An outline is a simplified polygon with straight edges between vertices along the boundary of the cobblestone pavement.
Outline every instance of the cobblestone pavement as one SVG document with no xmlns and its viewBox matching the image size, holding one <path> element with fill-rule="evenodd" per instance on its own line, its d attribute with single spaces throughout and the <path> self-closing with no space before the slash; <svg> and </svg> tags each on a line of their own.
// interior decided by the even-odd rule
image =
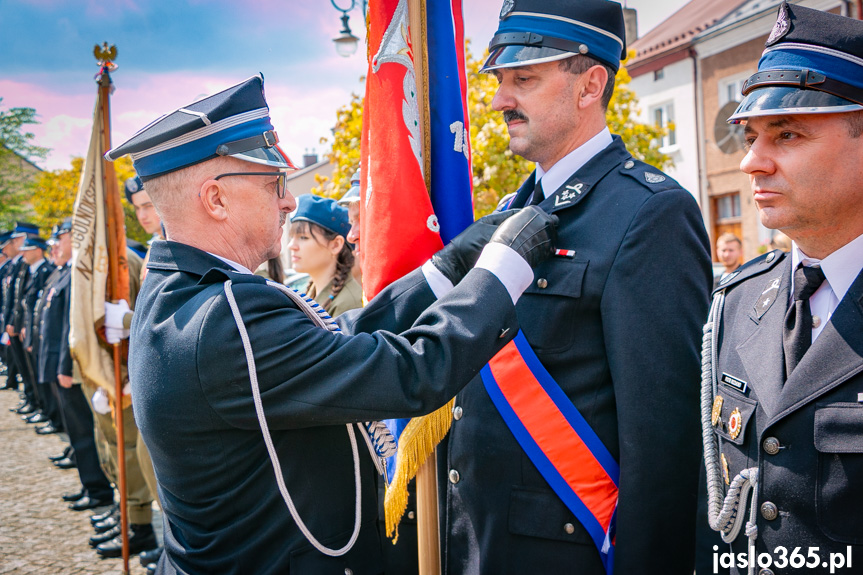
<svg viewBox="0 0 863 575">
<path fill-rule="evenodd" d="M 88 539 L 93 533 L 88 520 L 90 512 L 73 512 L 61 499 L 61 494 L 81 489 L 76 470 L 58 470 L 47 458 L 62 451 L 65 445 L 58 435 L 39 436 L 33 432 L 33 425 L 24 423 L 17 414 L 11 413 L 8 409 L 18 404 L 18 394 L 12 391 L 0 391 L 0 574 L 5 575 L 118 575 L 122 573 L 122 559 L 100 559 L 89 546 Z M 145 569 L 141 567 L 137 556 L 131 556 L 129 563 L 131 575 L 145 575 Z M 154 527 L 161 532 L 161 516 L 156 508 L 154 512 Z M 0 377 L 0 386 L 5 385 L 5 377 Z"/>
</svg>

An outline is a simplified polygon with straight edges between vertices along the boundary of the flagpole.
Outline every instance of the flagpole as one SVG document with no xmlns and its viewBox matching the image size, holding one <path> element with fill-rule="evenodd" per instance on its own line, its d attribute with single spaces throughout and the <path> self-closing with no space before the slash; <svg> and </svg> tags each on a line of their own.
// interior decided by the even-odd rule
<svg viewBox="0 0 863 575">
<path fill-rule="evenodd" d="M 121 299 L 129 300 L 128 263 L 126 259 L 124 219 L 116 176 L 113 163 L 101 158 L 106 203 L 108 251 L 108 283 L 106 291 L 106 299 L 116 302 Z M 127 502 L 127 483 L 125 459 L 125 444 L 123 414 L 123 386 L 121 370 L 121 344 L 117 343 L 112 345 L 115 382 L 114 419 L 117 437 L 117 461 L 120 498 L 120 511 L 123 569 L 123 575 L 129 575 L 129 554 Z M 102 120 L 102 149 L 106 151 L 111 149 L 110 100 L 111 84 L 109 72 L 117 67 L 109 59 L 106 43 L 101 54 L 97 54 L 101 67 L 98 81 L 100 96 Z M 116 51 L 112 45 L 112 57 L 116 57 Z"/>
<path fill-rule="evenodd" d="M 416 477 L 418 557 L 419 575 L 439 575 L 441 571 L 436 447 L 418 470 Z M 418 98 L 422 146 L 423 173 L 427 189 L 431 191 L 431 138 L 429 104 L 429 86 L 426 11 L 426 0 L 408 0 L 408 6 Z"/>
</svg>

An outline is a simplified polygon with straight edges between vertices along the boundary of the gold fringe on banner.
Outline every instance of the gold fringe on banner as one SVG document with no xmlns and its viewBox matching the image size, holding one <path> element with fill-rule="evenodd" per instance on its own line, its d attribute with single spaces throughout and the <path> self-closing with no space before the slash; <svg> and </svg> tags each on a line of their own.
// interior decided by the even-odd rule
<svg viewBox="0 0 863 575">
<path fill-rule="evenodd" d="M 444 406 L 428 415 L 411 419 L 399 438 L 396 468 L 392 481 L 385 493 L 385 517 L 387 537 L 393 538 L 393 545 L 398 541 L 398 525 L 407 507 L 408 499 L 407 485 L 416 475 L 418 470 L 450 430 L 452 419 L 452 411 L 455 401 L 454 397 Z"/>
</svg>

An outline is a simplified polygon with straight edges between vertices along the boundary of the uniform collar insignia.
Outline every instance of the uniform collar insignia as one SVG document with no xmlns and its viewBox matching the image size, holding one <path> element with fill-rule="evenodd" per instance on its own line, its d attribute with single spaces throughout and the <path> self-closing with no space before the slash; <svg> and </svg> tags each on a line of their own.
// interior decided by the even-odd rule
<svg viewBox="0 0 863 575">
<path fill-rule="evenodd" d="M 514 4 L 515 4 L 514 0 L 504 0 L 500 13 L 500 19 L 502 20 L 512 12 L 514 8 Z"/>
<path fill-rule="evenodd" d="M 754 308 L 756 318 L 760 320 L 775 302 L 777 298 L 782 278 L 782 274 L 770 280 L 756 302 Z"/>
</svg>

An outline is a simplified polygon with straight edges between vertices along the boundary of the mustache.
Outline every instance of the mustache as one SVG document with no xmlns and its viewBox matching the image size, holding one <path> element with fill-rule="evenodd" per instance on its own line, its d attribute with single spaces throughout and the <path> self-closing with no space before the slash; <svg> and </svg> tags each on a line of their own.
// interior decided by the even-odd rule
<svg viewBox="0 0 863 575">
<path fill-rule="evenodd" d="M 515 120 L 528 121 L 528 117 L 521 112 L 517 110 L 507 110 L 503 112 L 503 117 L 505 122 L 508 123 Z"/>
</svg>

